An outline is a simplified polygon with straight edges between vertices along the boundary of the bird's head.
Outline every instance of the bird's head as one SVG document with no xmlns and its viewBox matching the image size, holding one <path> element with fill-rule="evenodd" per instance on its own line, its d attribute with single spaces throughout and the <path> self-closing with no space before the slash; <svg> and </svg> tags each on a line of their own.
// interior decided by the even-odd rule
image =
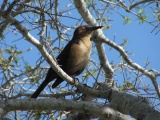
<svg viewBox="0 0 160 120">
<path fill-rule="evenodd" d="M 76 29 L 74 33 L 74 37 L 78 38 L 77 37 L 83 38 L 81 37 L 86 37 L 91 35 L 93 31 L 94 31 L 103 27 L 104 26 L 96 26 L 92 27 L 94 26 L 90 26 L 84 25 L 86 26 L 80 26 Z"/>
</svg>

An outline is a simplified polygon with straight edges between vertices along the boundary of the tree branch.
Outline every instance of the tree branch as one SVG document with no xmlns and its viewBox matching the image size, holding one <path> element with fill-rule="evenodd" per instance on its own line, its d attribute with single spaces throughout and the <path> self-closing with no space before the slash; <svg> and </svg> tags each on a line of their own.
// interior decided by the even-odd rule
<svg viewBox="0 0 160 120">
<path fill-rule="evenodd" d="M 7 14 L 10 14 L 12 10 L 17 3 L 18 2 L 21 0 L 14 0 L 9 6 L 7 10 L 6 11 Z"/>
<path fill-rule="evenodd" d="M 45 14 L 43 12 L 41 13 L 42 17 L 41 20 L 42 18 L 41 25 L 42 23 L 42 28 L 40 32 L 40 41 L 43 45 L 44 41 L 44 36 L 46 28 L 47 24 L 46 26 L 45 18 Z"/>
<path fill-rule="evenodd" d="M 100 38 L 97 38 L 97 37 L 93 35 L 92 39 L 93 39 L 96 45 L 96 46 L 98 53 L 100 61 L 101 64 L 105 72 L 105 75 L 107 79 L 108 77 L 108 81 L 110 82 L 113 80 L 111 80 L 113 76 L 113 71 L 114 71 L 110 64 L 109 63 L 105 52 L 104 45 L 97 40 L 95 40 Z M 75 5 L 82 17 L 86 23 L 92 26 L 96 26 L 97 25 L 96 21 L 89 11 L 86 7 L 84 1 L 82 0 L 74 0 Z M 95 32 L 93 33 L 96 33 L 98 32 L 98 30 Z"/>
<path fill-rule="evenodd" d="M 154 86 L 158 96 L 159 96 L 160 99 L 160 93 L 158 85 L 156 81 L 156 77 L 155 74 L 150 72 L 139 65 L 131 60 L 127 55 L 124 49 L 120 46 L 113 42 L 107 38 L 105 36 L 102 31 L 103 30 L 96 30 L 98 31 L 94 32 L 93 38 L 95 39 L 99 39 L 94 43 L 98 43 L 97 42 L 101 45 L 102 48 L 102 42 L 105 43 L 114 48 L 119 52 L 120 52 L 120 53 L 125 61 L 132 67 L 138 70 L 150 78 Z M 78 0 L 80 1 L 74 0 L 76 6 L 79 12 L 83 18 L 88 24 L 92 25 L 96 25 L 96 21 L 87 8 L 86 8 L 84 0 Z M 111 68 L 110 65 L 105 64 L 105 65 L 102 63 L 100 63 L 106 67 L 106 68 L 110 68 L 109 69 L 104 69 L 105 71 L 111 71 L 108 73 L 112 73 L 113 75 L 113 69 L 110 69 Z M 97 45 L 98 47 L 96 48 L 99 49 L 101 48 L 97 48 L 100 47 L 101 46 Z M 109 62 L 105 62 L 109 60 L 106 59 L 106 61 L 102 61 L 107 63 Z M 101 59 L 102 59 L 101 57 L 100 61 L 102 62 Z M 103 53 L 99 53 L 97 54 L 101 54 Z M 104 56 L 106 56 L 105 53 Z M 104 60 L 105 60 L 105 59 L 103 56 Z M 106 72 L 107 75 L 108 72 Z"/>
<path fill-rule="evenodd" d="M 159 120 L 160 116 L 160 113 L 157 111 L 146 102 L 143 98 L 134 96 L 126 93 L 123 93 L 117 92 L 116 88 L 112 88 L 112 92 L 111 90 L 110 95 L 108 93 L 108 98 L 110 102 L 109 104 L 109 108 L 110 107 L 121 112 L 121 113 L 130 115 L 138 120 Z M 108 84 L 101 83 L 99 86 L 99 89 L 102 91 L 108 91 L 112 86 Z"/>
<path fill-rule="evenodd" d="M 53 69 L 61 78 L 65 80 L 69 83 L 73 85 L 74 83 L 74 85 L 78 85 L 79 83 L 75 81 L 62 70 L 56 62 L 56 60 L 53 60 L 53 57 L 51 57 L 43 45 L 29 33 L 25 27 L 21 25 L 19 21 L 18 21 L 14 18 L 4 12 L 0 9 L 0 13 L 2 17 L 3 15 L 3 18 L 12 23 L 12 25 L 14 25 L 19 31 L 26 39 L 26 40 L 32 44 L 40 51 L 42 55 L 50 65 Z"/>
<path fill-rule="evenodd" d="M 30 2 L 32 0 L 26 0 L 22 3 L 20 3 L 22 4 L 18 6 L 15 10 L 15 11 L 10 11 L 10 9 L 13 10 L 10 8 L 15 6 L 13 5 L 9 7 L 7 11 L 9 15 L 9 10 L 11 13 L 11 15 L 15 17 L 15 16 L 19 15 L 16 13 L 18 13 L 24 8 L 23 4 L 26 4 Z M 3 21 L 3 23 L 0 28 L 0 35 L 2 38 L 4 30 L 9 26 L 9 22 L 7 21 Z M 7 4 L 8 0 L 5 0 L 2 5 L 1 9 L 3 10 Z M 16 1 L 15 0 L 12 4 L 14 3 L 15 4 Z M 18 1 L 17 0 L 17 2 L 18 2 Z"/>
<path fill-rule="evenodd" d="M 149 103 L 148 103 L 144 100 L 141 98 L 136 97 L 125 93 L 121 93 L 113 92 L 113 94 L 111 96 L 111 101 L 109 106 L 114 109 L 119 111 L 125 114 L 129 114 L 130 115 L 138 120 L 159 120 L 160 116 L 160 113 L 157 111 L 152 108 L 154 107 L 149 106 Z"/>
<path fill-rule="evenodd" d="M 119 53 L 120 51 L 120 53 L 123 58 L 129 65 L 137 70 L 138 70 L 150 78 L 154 86 L 158 96 L 159 96 L 160 99 L 160 93 L 158 85 L 156 81 L 156 77 L 155 74 L 147 70 L 131 60 L 128 56 L 123 48 L 110 40 L 107 38 L 106 38 L 102 35 L 103 36 L 99 36 L 99 40 L 100 39 L 105 43 L 116 49 Z"/>
<path fill-rule="evenodd" d="M 141 4 L 149 2 L 155 2 L 155 0 L 142 0 L 140 1 L 139 1 L 129 6 L 129 10 L 130 10 Z"/>
<path fill-rule="evenodd" d="M 89 91 L 91 95 L 95 95 L 93 94 L 99 95 L 101 94 L 101 90 L 100 92 L 97 92 L 97 90 L 88 89 L 85 87 L 80 83 L 74 80 L 63 71 L 56 62 L 57 61 L 52 59 L 55 58 L 49 55 L 49 54 L 43 45 L 29 33 L 25 27 L 21 25 L 19 21 L 18 21 L 1 10 L 0 9 L 0 13 L 3 17 L 5 19 L 8 21 L 10 21 L 19 31 L 26 39 L 26 40 L 32 44 L 40 51 L 42 55 L 49 64 L 53 69 L 61 78 L 65 80 L 69 83 L 77 87 L 78 87 L 79 90 L 83 93 L 87 94 Z"/>
<path fill-rule="evenodd" d="M 11 111 L 20 110 L 24 111 L 25 110 L 36 110 L 40 111 L 45 110 L 51 110 L 55 109 L 56 110 L 67 111 L 71 111 L 84 112 L 90 114 L 91 114 L 92 117 L 97 117 L 108 120 L 132 120 L 134 119 L 127 117 L 129 116 L 124 115 L 119 112 L 112 109 L 108 107 L 103 107 L 97 104 L 89 102 L 83 101 L 74 101 L 62 99 L 48 98 L 50 99 L 17 99 L 13 99 L 9 100 L 9 99 L 5 101 L 6 100 L 1 100 L 0 102 L 1 110 L 6 113 Z"/>
</svg>

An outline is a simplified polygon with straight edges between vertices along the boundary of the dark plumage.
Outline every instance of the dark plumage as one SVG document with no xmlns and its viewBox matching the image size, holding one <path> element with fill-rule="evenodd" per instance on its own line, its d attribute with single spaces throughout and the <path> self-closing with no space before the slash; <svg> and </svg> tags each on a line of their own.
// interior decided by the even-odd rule
<svg viewBox="0 0 160 120">
<path fill-rule="evenodd" d="M 63 50 L 59 55 L 57 58 L 57 61 L 60 66 L 66 73 L 72 77 L 74 77 L 82 73 L 85 68 L 87 65 L 88 61 L 90 57 L 90 53 L 92 45 L 90 41 L 90 37 L 93 31 L 94 31 L 98 29 L 104 27 L 102 26 L 97 26 L 93 27 L 89 26 L 79 26 L 75 31 L 72 40 L 67 44 Z M 50 67 L 50 68 L 45 79 L 42 83 L 34 93 L 31 97 L 32 98 L 37 98 L 38 96 L 41 92 L 48 84 L 50 82 L 55 79 L 57 80 L 53 83 L 52 88 L 54 88 L 58 86 L 62 81 L 63 83 L 63 79 Z"/>
</svg>

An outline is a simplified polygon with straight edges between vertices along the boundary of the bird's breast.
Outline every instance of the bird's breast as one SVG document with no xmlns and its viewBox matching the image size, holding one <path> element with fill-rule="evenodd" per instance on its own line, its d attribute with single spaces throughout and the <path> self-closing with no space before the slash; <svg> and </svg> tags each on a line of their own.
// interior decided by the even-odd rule
<svg viewBox="0 0 160 120">
<path fill-rule="evenodd" d="M 72 56 L 70 56 L 72 59 L 77 61 L 78 62 L 79 61 L 80 62 L 86 59 L 89 59 L 90 55 L 91 47 L 91 42 L 90 41 L 86 44 L 82 43 L 84 42 L 79 42 L 79 44 L 74 44 L 71 48 L 70 50 L 72 54 L 69 54 Z"/>
<path fill-rule="evenodd" d="M 92 46 L 90 41 L 86 44 L 88 45 L 84 44 L 81 40 L 77 45 L 77 43 L 73 44 L 72 45 L 70 49 L 70 51 L 67 62 L 66 68 L 66 72 L 71 75 L 78 74 L 80 74 L 85 68 L 87 64 L 90 57 L 90 53 L 91 49 Z"/>
</svg>

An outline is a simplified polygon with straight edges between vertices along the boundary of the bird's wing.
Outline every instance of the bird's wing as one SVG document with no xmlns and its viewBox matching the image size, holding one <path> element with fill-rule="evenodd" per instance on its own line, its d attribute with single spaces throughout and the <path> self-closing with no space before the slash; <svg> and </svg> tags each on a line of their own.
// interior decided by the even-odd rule
<svg viewBox="0 0 160 120">
<path fill-rule="evenodd" d="M 64 70 L 68 57 L 70 52 L 70 48 L 72 44 L 71 45 L 71 40 L 64 48 L 61 53 L 60 53 L 56 59 L 60 67 Z"/>
</svg>

